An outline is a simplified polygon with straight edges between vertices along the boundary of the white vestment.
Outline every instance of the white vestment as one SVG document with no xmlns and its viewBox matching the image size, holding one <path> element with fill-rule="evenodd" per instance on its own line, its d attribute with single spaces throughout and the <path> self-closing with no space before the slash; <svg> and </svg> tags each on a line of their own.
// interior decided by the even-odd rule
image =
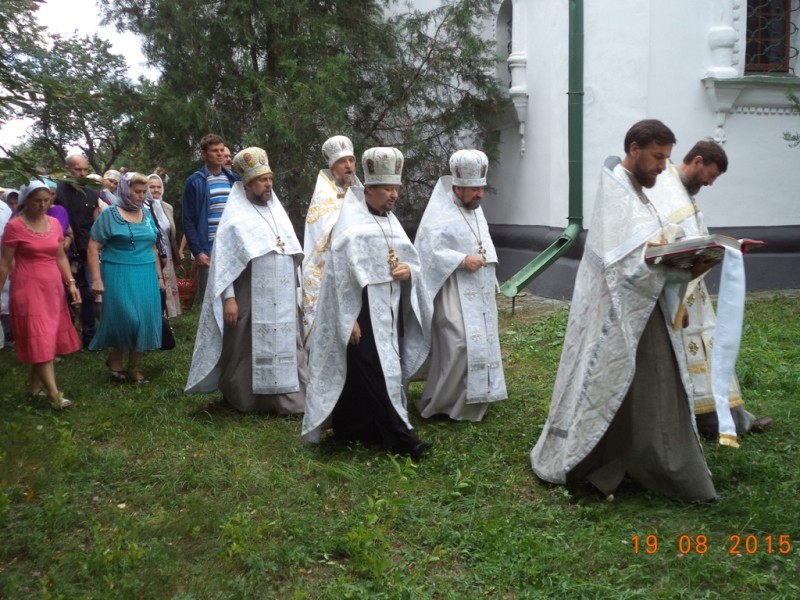
<svg viewBox="0 0 800 600">
<path fill-rule="evenodd" d="M 314 315 L 318 298 L 327 255 L 331 231 L 338 218 L 346 192 L 337 186 L 330 169 L 324 169 L 319 172 L 316 184 L 308 210 L 305 225 L 303 246 L 304 250 L 304 257 L 302 269 L 303 305 L 305 336 L 308 337 L 314 322 Z M 351 187 L 362 187 L 361 182 L 356 178 Z"/>
<path fill-rule="evenodd" d="M 610 157 L 602 171 L 599 192 L 576 280 L 566 334 L 547 421 L 537 443 L 530 453 L 533 471 L 542 479 L 554 483 L 565 484 L 569 473 L 597 446 L 619 409 L 634 378 L 638 343 L 646 324 L 659 303 L 662 315 L 672 315 L 667 297 L 677 298 L 689 275 L 671 267 L 647 265 L 644 260 L 645 245 L 651 240 L 671 242 L 680 232 L 671 227 L 635 187 L 616 157 Z M 684 389 L 691 390 L 680 332 L 666 324 Z M 694 431 L 691 437 L 701 453 L 697 437 Z"/>
<path fill-rule="evenodd" d="M 433 325 L 426 324 L 423 329 L 431 331 L 434 353 L 426 385 L 421 398 L 415 402 L 423 418 L 442 412 L 457 420 L 481 420 L 488 403 L 507 398 L 498 334 L 497 311 L 495 297 L 497 256 L 482 209 L 466 210 L 452 191 L 452 176 L 446 176 L 439 179 L 421 220 L 414 242 L 423 264 L 422 276 L 431 306 L 427 313 L 432 315 Z M 479 255 L 482 248 L 486 262 L 485 266 L 472 274 L 463 267 L 467 255 Z"/>
<path fill-rule="evenodd" d="M 298 309 L 295 282 L 295 268 L 302 258 L 302 251 L 289 217 L 273 192 L 268 208 L 256 205 L 247 200 L 242 182 L 235 182 L 218 227 L 212 254 L 209 277 L 200 317 L 191 367 L 185 391 L 189 393 L 207 393 L 217 390 L 220 374 L 219 363 L 222 347 L 224 325 L 223 312 L 224 296 L 247 266 L 252 261 L 252 328 L 253 392 L 260 394 L 284 394 L 299 391 L 295 337 Z M 275 228 L 284 247 L 279 246 Z"/>
<path fill-rule="evenodd" d="M 424 292 L 421 287 L 419 258 L 415 249 L 396 217 L 391 212 L 386 216 L 377 216 L 369 212 L 364 197 L 364 188 L 351 188 L 347 192 L 339 218 L 333 228 L 311 339 L 306 407 L 302 428 L 302 438 L 314 443 L 319 442 L 322 430 L 330 425 L 331 414 L 341 394 L 347 374 L 347 346 L 362 305 L 362 289 L 367 285 L 372 325 L 388 394 L 394 409 L 409 428 L 403 381 L 419 369 L 427 354 L 427 343 L 420 324 L 425 321 L 421 313 L 425 306 Z M 389 246 L 394 249 L 400 263 L 407 263 L 411 270 L 411 280 L 394 281 L 387 259 Z M 402 295 L 404 338 L 398 337 L 399 306 Z"/>
<path fill-rule="evenodd" d="M 708 291 L 702 278 L 690 283 L 682 305 L 688 317 L 688 326 L 681 330 L 694 392 L 693 398 L 694 412 L 698 415 L 717 412 L 715 398 L 712 388 L 711 359 L 716 323 L 716 314 Z M 685 189 L 679 168 L 669 161 L 667 170 L 659 177 L 649 196 L 654 204 L 671 222 L 681 227 L 687 237 L 703 236 L 709 233 L 702 214 L 694 200 Z M 742 409 L 731 411 L 738 433 L 745 433 L 752 425 L 755 417 Z M 731 381 L 728 395 L 729 409 L 737 409 L 743 405 L 738 379 L 734 376 Z"/>
</svg>

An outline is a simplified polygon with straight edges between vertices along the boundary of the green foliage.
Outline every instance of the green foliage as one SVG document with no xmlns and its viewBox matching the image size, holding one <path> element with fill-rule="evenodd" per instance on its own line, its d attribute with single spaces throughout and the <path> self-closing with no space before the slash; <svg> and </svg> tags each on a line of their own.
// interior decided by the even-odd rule
<svg viewBox="0 0 800 600">
<path fill-rule="evenodd" d="M 800 147 L 800 132 L 795 132 L 793 133 L 788 131 L 783 134 L 784 139 L 788 142 L 790 147 Z M 792 111 L 796 114 L 800 115 L 800 98 L 792 91 L 787 92 L 787 96 L 792 105 Z"/>
<path fill-rule="evenodd" d="M 182 392 L 192 353 L 198 311 L 173 319 L 178 345 L 174 351 L 147 353 L 142 366 L 152 382 L 149 386 L 117 385 L 108 380 L 103 356 L 82 350 L 55 364 L 59 386 L 76 404 L 65 412 L 53 412 L 44 400 L 32 400 L 26 392 L 29 369 L 6 348 L 0 355 L 0 598 L 181 598 L 424 599 L 521 598 L 796 598 L 800 592 L 800 514 L 795 497 L 800 481 L 797 397 L 800 386 L 800 306 L 796 294 L 748 300 L 738 369 L 748 410 L 776 418 L 769 433 L 744 437 L 738 450 L 703 443 L 721 502 L 687 506 L 624 484 L 613 503 L 585 488 L 575 492 L 542 483 L 532 475 L 528 455 L 545 421 L 568 311 L 537 319 L 518 307 L 515 317 L 503 313 L 502 347 L 510 399 L 493 405 L 482 423 L 459 423 L 411 418 L 420 435 L 436 444 L 419 466 L 359 444 L 306 444 L 300 440 L 300 418 L 242 415 L 226 407 L 216 395 L 184 396 Z M 730 554 L 734 535 L 757 537 L 759 550 Z M 788 555 L 776 552 L 778 535 L 788 535 L 792 550 Z M 657 552 L 643 552 L 645 535 L 658 536 Z M 695 552 L 699 535 L 708 536 L 707 554 Z M 691 552 L 680 552 L 679 539 L 691 537 Z M 422 388 L 415 384 L 410 393 L 412 400 Z"/>
<path fill-rule="evenodd" d="M 20 110 L 26 108 L 37 96 L 40 90 L 38 84 L 30 75 L 28 70 L 29 64 L 40 47 L 43 28 L 36 23 L 35 13 L 38 9 L 38 0 L 5 0 L 0 5 L 0 124 L 20 115 Z"/>
<path fill-rule="evenodd" d="M 395 3 L 372 0 L 288 0 L 266 3 L 256 0 L 237 0 L 209 3 L 205 0 L 111 0 L 104 5 L 106 20 L 142 35 L 146 57 L 163 73 L 157 84 L 143 87 L 150 109 L 141 121 L 148 133 L 149 164 L 163 164 L 178 189 L 196 164 L 198 139 L 211 130 L 222 135 L 234 151 L 251 144 L 266 147 L 276 179 L 276 190 L 296 222 L 304 215 L 321 162 L 320 147 L 324 139 L 340 132 L 351 136 L 359 152 L 373 145 L 399 145 L 406 157 L 404 183 L 406 216 L 416 214 L 427 199 L 434 183 L 446 168 L 448 155 L 468 139 L 493 151 L 486 124 L 500 107 L 499 94 L 493 77 L 487 74 L 494 66 L 493 48 L 477 34 L 481 21 L 492 14 L 493 0 L 456 0 L 430 12 L 405 12 L 387 17 L 384 10 Z"/>
<path fill-rule="evenodd" d="M 24 114 L 34 119 L 32 134 L 35 139 L 47 145 L 60 156 L 62 165 L 70 147 L 76 144 L 87 158 L 96 173 L 102 173 L 113 165 L 124 148 L 143 135 L 137 124 L 141 98 L 135 86 L 127 78 L 127 66 L 125 60 L 112 52 L 110 43 L 97 36 L 77 37 L 63 37 L 55 35 L 50 38 L 49 47 L 40 49 L 34 65 L 30 69 L 31 76 L 41 87 L 41 94 L 24 109 Z"/>
</svg>

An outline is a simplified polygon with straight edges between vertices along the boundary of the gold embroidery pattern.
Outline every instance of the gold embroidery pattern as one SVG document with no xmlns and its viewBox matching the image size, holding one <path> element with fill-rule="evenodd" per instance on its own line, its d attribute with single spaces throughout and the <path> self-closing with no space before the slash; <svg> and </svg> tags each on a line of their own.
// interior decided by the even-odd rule
<svg viewBox="0 0 800 600">
<path fill-rule="evenodd" d="M 689 344 L 688 348 L 692 355 L 696 355 L 699 349 L 699 346 L 693 341 Z"/>
</svg>

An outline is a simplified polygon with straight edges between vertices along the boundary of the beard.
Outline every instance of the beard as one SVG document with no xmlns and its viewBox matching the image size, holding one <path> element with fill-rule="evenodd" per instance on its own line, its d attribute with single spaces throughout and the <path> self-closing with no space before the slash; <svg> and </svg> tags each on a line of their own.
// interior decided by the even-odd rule
<svg viewBox="0 0 800 600">
<path fill-rule="evenodd" d="M 695 196 L 701 189 L 703 187 L 701 183 L 695 182 L 690 180 L 686 186 L 687 193 L 691 196 Z"/>
<path fill-rule="evenodd" d="M 271 194 L 256 194 L 251 192 L 247 195 L 252 203 L 261 205 L 266 206 L 271 198 Z"/>
</svg>

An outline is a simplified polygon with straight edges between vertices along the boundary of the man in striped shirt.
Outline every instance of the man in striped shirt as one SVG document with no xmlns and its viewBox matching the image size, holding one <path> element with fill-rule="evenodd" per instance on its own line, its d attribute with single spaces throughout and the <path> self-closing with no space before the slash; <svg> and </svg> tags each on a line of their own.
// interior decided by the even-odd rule
<svg viewBox="0 0 800 600">
<path fill-rule="evenodd" d="M 205 164 L 187 179 L 184 189 L 182 205 L 182 223 L 187 242 L 195 259 L 199 278 L 199 298 L 203 299 L 207 282 L 212 248 L 218 225 L 233 183 L 240 178 L 224 166 L 226 144 L 221 136 L 214 134 L 207 134 L 200 140 L 201 154 Z"/>
</svg>

